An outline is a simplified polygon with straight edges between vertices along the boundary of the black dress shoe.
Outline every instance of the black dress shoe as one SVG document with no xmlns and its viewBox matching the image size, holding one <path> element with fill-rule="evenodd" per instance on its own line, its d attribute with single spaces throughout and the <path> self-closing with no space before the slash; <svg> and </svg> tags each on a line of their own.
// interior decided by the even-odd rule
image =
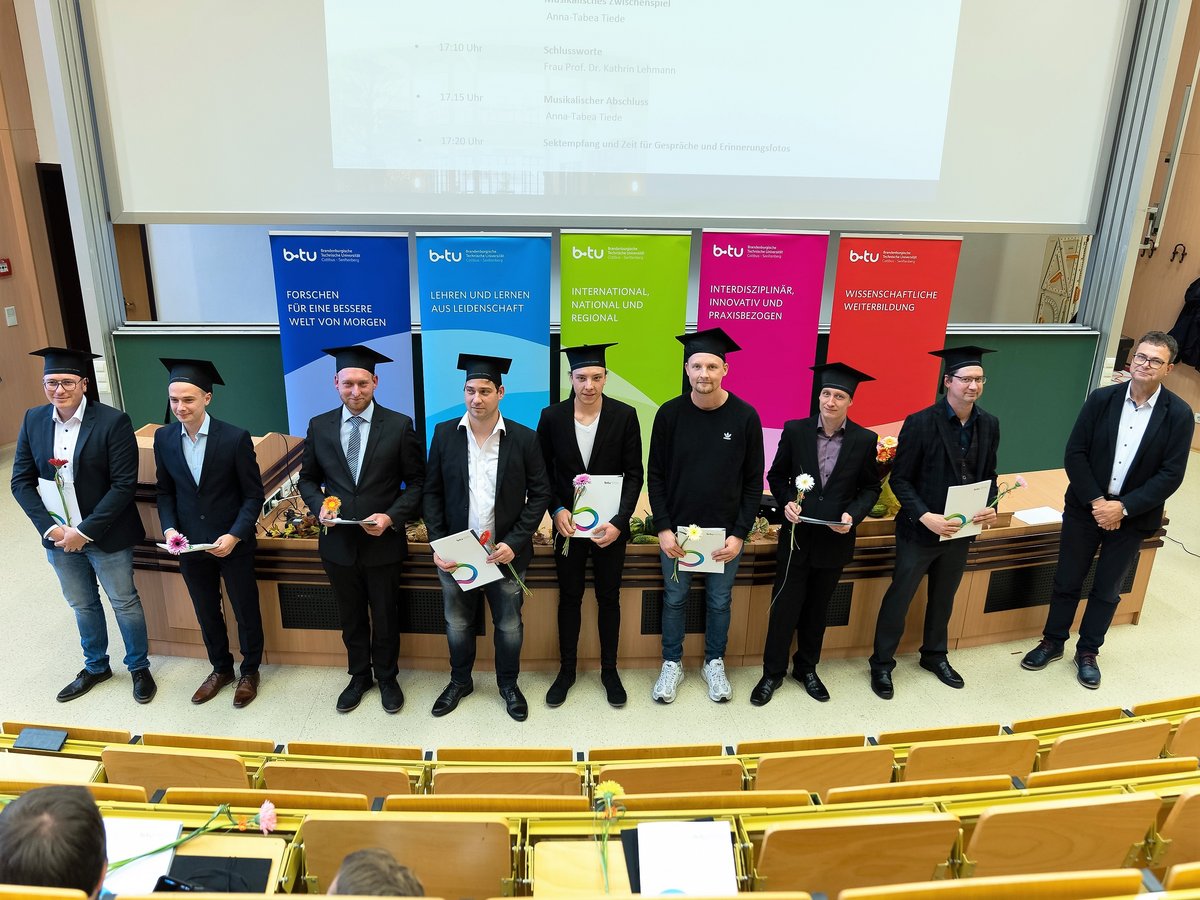
<svg viewBox="0 0 1200 900">
<path fill-rule="evenodd" d="M 893 699 L 894 693 L 894 688 L 891 673 L 887 671 L 871 669 L 871 687 L 875 694 L 882 699 L 887 700 Z"/>
<path fill-rule="evenodd" d="M 803 686 L 810 697 L 820 702 L 827 702 L 830 698 L 828 691 L 819 677 L 815 672 L 793 672 L 793 678 Z"/>
<path fill-rule="evenodd" d="M 753 689 L 750 695 L 750 701 L 753 706 L 762 706 L 768 703 L 772 699 L 774 692 L 782 686 L 783 682 L 783 678 L 773 678 L 769 676 L 763 676 Z"/>
<path fill-rule="evenodd" d="M 85 669 L 80 671 L 74 680 L 60 691 L 57 695 L 58 702 L 67 702 L 82 696 L 90 691 L 94 686 L 111 678 L 113 673 L 110 667 L 102 672 L 93 673 Z"/>
<path fill-rule="evenodd" d="M 964 679 L 952 667 L 946 659 L 929 662 L 922 660 L 919 666 L 931 672 L 944 684 L 955 689 L 962 689 L 965 685 Z"/>
<path fill-rule="evenodd" d="M 1025 654 L 1021 662 L 1021 667 L 1027 670 L 1038 671 L 1043 669 L 1051 662 L 1063 658 L 1063 646 L 1047 640 L 1043 639 L 1037 647 Z"/>
<path fill-rule="evenodd" d="M 1097 654 L 1078 652 L 1073 659 L 1077 669 L 1077 679 L 1083 687 L 1094 690 L 1099 688 L 1101 681 L 1101 674 L 1097 660 Z"/>
<path fill-rule="evenodd" d="M 570 689 L 576 681 L 576 674 L 574 669 L 560 669 L 546 696 L 546 702 L 549 707 L 556 708 L 564 703 Z"/>
<path fill-rule="evenodd" d="M 392 714 L 399 712 L 404 704 L 404 696 L 396 678 L 379 681 L 379 686 L 383 708 L 387 713 Z"/>
<path fill-rule="evenodd" d="M 460 684 L 452 680 L 438 697 L 432 709 L 432 716 L 439 717 L 446 715 L 454 710 L 462 699 L 473 692 L 473 683 Z"/>
<path fill-rule="evenodd" d="M 133 684 L 132 692 L 135 701 L 141 704 L 147 704 L 153 699 L 157 691 L 157 686 L 148 668 L 143 668 L 131 672 Z"/>
<path fill-rule="evenodd" d="M 623 708 L 627 701 L 627 694 L 620 679 L 618 672 L 615 668 L 601 668 L 601 682 L 605 689 L 607 701 L 612 708 Z"/>
<path fill-rule="evenodd" d="M 336 709 L 338 713 L 347 713 L 357 708 L 360 705 L 363 695 L 375 684 L 370 676 L 357 675 L 352 677 L 350 682 L 337 698 Z"/>
<path fill-rule="evenodd" d="M 499 692 L 505 703 L 507 711 L 510 717 L 519 722 L 527 720 L 528 714 L 528 707 L 526 699 L 517 685 L 499 687 Z"/>
</svg>

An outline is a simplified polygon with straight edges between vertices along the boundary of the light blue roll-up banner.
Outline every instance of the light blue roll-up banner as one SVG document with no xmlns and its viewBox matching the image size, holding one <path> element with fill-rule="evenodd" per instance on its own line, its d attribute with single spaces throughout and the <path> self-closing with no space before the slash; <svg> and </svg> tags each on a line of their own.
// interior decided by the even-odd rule
<svg viewBox="0 0 1200 900">
<path fill-rule="evenodd" d="M 413 416 L 414 404 L 408 245 L 407 233 L 347 233 L 275 232 L 269 233 L 279 316 L 280 336 L 290 432 L 295 435 L 305 435 L 309 419 L 341 404 L 335 385 L 335 363 L 322 349 L 361 343 L 395 360 L 376 367 L 379 383 L 374 397 L 381 405 Z"/>
<path fill-rule="evenodd" d="M 465 411 L 463 390 L 465 374 L 457 368 L 458 354 L 465 353 L 511 358 L 513 362 L 503 381 L 506 392 L 499 409 L 504 417 L 534 428 L 549 398 L 550 235 L 416 235 L 418 288 L 421 320 L 421 351 L 427 440 L 431 440 L 436 423 L 461 417 Z"/>
</svg>

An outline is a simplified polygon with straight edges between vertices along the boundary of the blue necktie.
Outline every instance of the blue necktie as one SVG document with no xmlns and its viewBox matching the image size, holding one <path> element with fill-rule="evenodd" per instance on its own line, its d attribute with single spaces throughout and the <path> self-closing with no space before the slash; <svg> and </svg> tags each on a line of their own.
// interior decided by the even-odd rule
<svg viewBox="0 0 1200 900">
<path fill-rule="evenodd" d="M 360 449 L 361 441 L 360 426 L 365 420 L 360 416 L 352 416 L 349 420 L 351 426 L 346 455 L 348 465 L 353 479 L 357 484 L 360 462 Z"/>
</svg>

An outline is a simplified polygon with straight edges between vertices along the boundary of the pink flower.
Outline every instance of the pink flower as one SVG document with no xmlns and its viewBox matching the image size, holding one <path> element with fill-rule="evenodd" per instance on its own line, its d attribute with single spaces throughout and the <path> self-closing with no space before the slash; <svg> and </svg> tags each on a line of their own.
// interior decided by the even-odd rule
<svg viewBox="0 0 1200 900">
<path fill-rule="evenodd" d="M 1027 481 L 1022 475 L 1018 475 L 1015 480 L 1016 487 L 1022 488 L 1027 486 Z"/>
<path fill-rule="evenodd" d="M 257 819 L 258 824 L 263 834 L 265 835 L 275 830 L 278 825 L 278 819 L 275 805 L 269 800 L 264 800 L 260 809 Z"/>
<path fill-rule="evenodd" d="M 178 555 L 189 549 L 190 544 L 186 536 L 177 532 L 167 540 L 168 552 L 174 555 Z"/>
<path fill-rule="evenodd" d="M 590 483 L 590 476 L 585 473 L 581 473 L 573 478 L 573 487 L 580 488 Z"/>
</svg>

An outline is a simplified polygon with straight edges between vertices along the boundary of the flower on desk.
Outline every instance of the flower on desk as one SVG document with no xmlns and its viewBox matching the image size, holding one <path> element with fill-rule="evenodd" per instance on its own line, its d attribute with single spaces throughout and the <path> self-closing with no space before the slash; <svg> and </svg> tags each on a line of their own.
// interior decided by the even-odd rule
<svg viewBox="0 0 1200 900">
<path fill-rule="evenodd" d="M 190 542 L 186 536 L 176 531 L 167 541 L 167 549 L 170 554 L 177 556 L 186 551 L 190 548 Z"/>
<path fill-rule="evenodd" d="M 251 817 L 242 816 L 234 817 L 230 810 L 230 804 L 221 804 L 203 825 L 173 841 L 151 850 L 123 859 L 108 863 L 108 872 L 110 873 L 138 860 L 165 852 L 172 851 L 202 835 L 221 830 L 230 831 L 234 830 L 245 831 L 252 827 L 259 828 L 265 836 L 278 827 L 278 819 L 275 805 L 269 800 L 265 800 L 257 813 Z"/>
<path fill-rule="evenodd" d="M 579 511 L 578 506 L 587 486 L 591 480 L 589 475 L 584 472 L 574 477 L 572 481 L 574 488 L 574 494 L 570 509 L 570 513 L 572 517 Z M 561 553 L 565 556 L 569 554 L 570 539 L 564 538 Z"/>
<path fill-rule="evenodd" d="M 492 536 L 490 531 L 485 531 L 479 537 L 480 544 L 488 551 L 489 555 L 495 553 L 496 547 L 491 538 Z M 520 577 L 511 561 L 507 566 L 513 578 L 520 587 L 523 593 L 527 595 L 533 594 Z"/>
<path fill-rule="evenodd" d="M 619 798 L 624 796 L 624 791 L 619 783 L 610 780 L 598 783 L 595 788 L 593 809 L 597 830 L 595 837 L 599 847 L 605 893 L 609 892 L 608 843 L 612 823 L 622 817 L 625 812 L 625 804 L 617 802 Z"/>
</svg>

